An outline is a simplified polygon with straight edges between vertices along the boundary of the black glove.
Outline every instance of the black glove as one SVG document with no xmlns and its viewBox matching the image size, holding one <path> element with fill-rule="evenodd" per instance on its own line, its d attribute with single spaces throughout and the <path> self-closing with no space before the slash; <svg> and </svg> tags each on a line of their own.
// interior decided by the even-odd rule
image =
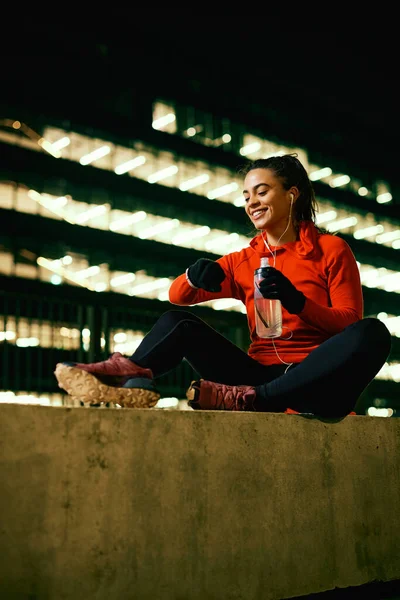
<svg viewBox="0 0 400 600">
<path fill-rule="evenodd" d="M 221 291 L 221 283 L 225 278 L 225 274 L 221 266 L 216 262 L 205 258 L 201 258 L 188 268 L 188 277 L 190 281 L 195 287 L 203 289 L 210 292 L 217 292 Z"/>
<path fill-rule="evenodd" d="M 261 293 L 264 298 L 273 299 L 279 299 L 286 310 L 292 314 L 298 314 L 303 310 L 306 298 L 303 293 L 298 290 L 282 272 L 272 267 L 264 267 L 262 274 L 264 277 L 259 284 L 259 288 Z"/>
</svg>

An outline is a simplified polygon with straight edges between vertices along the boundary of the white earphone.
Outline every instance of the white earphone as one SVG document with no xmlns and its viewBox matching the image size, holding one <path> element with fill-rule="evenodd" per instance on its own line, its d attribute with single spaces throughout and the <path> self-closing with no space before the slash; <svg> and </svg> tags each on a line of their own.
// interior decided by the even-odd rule
<svg viewBox="0 0 400 600">
<path fill-rule="evenodd" d="M 294 199 L 294 195 L 292 194 L 290 194 L 291 204 L 292 204 Z"/>
</svg>

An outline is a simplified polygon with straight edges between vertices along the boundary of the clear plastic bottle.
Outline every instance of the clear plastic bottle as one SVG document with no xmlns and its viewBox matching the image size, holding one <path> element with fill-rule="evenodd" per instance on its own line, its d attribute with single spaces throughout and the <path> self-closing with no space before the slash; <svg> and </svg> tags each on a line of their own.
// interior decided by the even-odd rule
<svg viewBox="0 0 400 600">
<path fill-rule="evenodd" d="M 254 271 L 254 303 L 255 311 L 256 333 L 261 338 L 272 338 L 279 337 L 282 333 L 282 309 L 280 300 L 272 299 L 265 299 L 262 295 L 258 287 L 260 281 L 264 278 L 263 273 L 263 269 L 270 267 L 268 257 L 262 257 L 260 267 Z"/>
</svg>

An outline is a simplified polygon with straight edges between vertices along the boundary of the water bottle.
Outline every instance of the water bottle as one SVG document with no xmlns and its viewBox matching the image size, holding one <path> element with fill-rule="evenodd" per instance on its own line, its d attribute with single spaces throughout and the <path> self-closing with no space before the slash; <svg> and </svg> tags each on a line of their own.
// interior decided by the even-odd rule
<svg viewBox="0 0 400 600">
<path fill-rule="evenodd" d="M 281 301 L 276 299 L 267 299 L 263 297 L 258 287 L 258 285 L 263 278 L 263 269 L 270 267 L 268 257 L 262 257 L 260 267 L 254 271 L 254 303 L 255 311 L 256 333 L 261 338 L 272 338 L 279 337 L 282 333 L 282 312 Z"/>
</svg>

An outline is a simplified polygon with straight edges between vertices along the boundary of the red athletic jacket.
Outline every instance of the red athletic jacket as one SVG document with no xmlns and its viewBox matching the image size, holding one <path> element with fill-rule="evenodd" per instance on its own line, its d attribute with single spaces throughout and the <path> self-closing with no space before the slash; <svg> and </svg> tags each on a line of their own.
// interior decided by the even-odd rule
<svg viewBox="0 0 400 600">
<path fill-rule="evenodd" d="M 248 354 L 262 364 L 281 364 L 274 348 L 274 344 L 281 359 L 287 363 L 299 363 L 314 349 L 327 339 L 363 317 L 363 298 L 359 270 L 353 253 L 348 244 L 340 237 L 330 234 L 320 234 L 312 222 L 301 222 L 299 241 L 287 243 L 279 247 L 270 247 L 276 254 L 275 267 L 283 273 L 307 297 L 303 311 L 297 315 L 291 315 L 282 306 L 283 318 L 283 330 L 281 338 L 261 339 L 256 335 L 254 310 L 253 289 L 254 270 L 260 266 L 260 260 L 263 255 L 272 258 L 260 234 L 251 240 L 248 246 L 238 252 L 234 252 L 217 259 L 226 275 L 221 292 L 211 293 L 201 289 L 194 289 L 188 284 L 185 274 L 180 275 L 172 284 L 169 291 L 170 302 L 177 305 L 188 306 L 219 298 L 233 298 L 241 300 L 246 307 L 251 342 Z"/>
</svg>

